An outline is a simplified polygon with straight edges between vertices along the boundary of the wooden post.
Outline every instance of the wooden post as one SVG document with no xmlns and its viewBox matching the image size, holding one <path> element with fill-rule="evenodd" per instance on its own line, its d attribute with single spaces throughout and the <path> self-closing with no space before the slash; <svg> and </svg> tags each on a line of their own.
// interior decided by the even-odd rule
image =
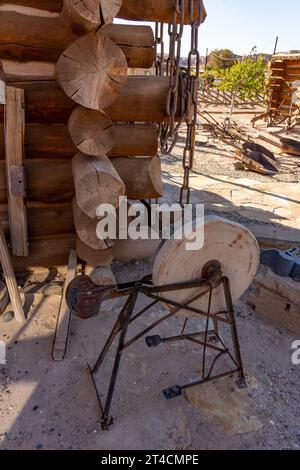
<svg viewBox="0 0 300 470">
<path fill-rule="evenodd" d="M 10 223 L 10 228 L 13 254 L 17 256 L 28 256 L 28 245 L 27 222 L 26 209 L 24 199 L 26 197 L 25 174 L 23 165 L 24 155 L 25 114 L 24 95 L 24 90 L 8 86 L 7 85 L 6 90 L 5 119 L 5 141 L 6 163 L 8 190 L 8 199 Z"/>
<path fill-rule="evenodd" d="M 67 95 L 74 101 L 79 104 L 88 108 L 97 110 L 105 108 L 114 102 L 127 78 L 127 61 L 121 49 L 108 38 L 97 32 L 92 32 L 74 42 L 61 56 L 56 67 L 57 81 Z"/>
<path fill-rule="evenodd" d="M 25 322 L 26 319 L 25 316 L 16 280 L 9 254 L 4 233 L 2 228 L 0 226 L 0 260 L 2 267 L 5 280 L 13 309 L 15 315 L 15 319 L 19 322 Z"/>
<path fill-rule="evenodd" d="M 65 358 L 66 352 L 69 333 L 70 317 L 71 313 L 67 305 L 66 300 L 66 294 L 67 288 L 70 282 L 76 277 L 77 259 L 76 250 L 71 250 L 69 255 L 68 268 L 66 277 L 60 306 L 59 310 L 52 354 L 53 361 L 61 361 Z"/>
</svg>

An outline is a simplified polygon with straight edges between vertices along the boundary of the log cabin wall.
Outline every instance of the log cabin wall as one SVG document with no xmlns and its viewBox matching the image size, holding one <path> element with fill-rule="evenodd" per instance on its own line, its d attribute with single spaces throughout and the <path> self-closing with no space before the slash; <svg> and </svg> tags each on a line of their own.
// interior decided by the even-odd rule
<svg viewBox="0 0 300 470">
<path fill-rule="evenodd" d="M 127 68 L 152 70 L 154 60 L 154 35 L 150 27 L 140 25 L 138 21 L 172 21 L 175 0 L 117 1 L 102 0 L 103 11 L 102 18 L 93 18 L 69 13 L 76 2 L 65 0 L 16 0 L 12 3 L 0 2 L 0 58 L 7 85 L 24 90 L 25 100 L 25 159 L 24 164 L 27 183 L 26 205 L 28 225 L 29 258 L 12 257 L 16 270 L 38 266 L 66 265 L 69 252 L 75 245 L 76 231 L 81 222 L 73 223 L 79 208 L 84 216 L 95 218 L 94 208 L 100 199 L 91 204 L 87 196 L 76 188 L 83 188 L 82 175 L 89 181 L 102 180 L 110 188 L 108 201 L 119 195 L 125 194 L 131 199 L 158 198 L 163 192 L 160 170 L 160 160 L 158 156 L 158 124 L 169 119 L 166 111 L 169 86 L 169 77 L 143 76 L 128 76 Z M 66 55 L 80 42 L 88 49 L 91 39 L 95 44 L 95 50 L 99 50 L 99 36 L 108 49 L 104 55 L 118 57 L 115 65 L 117 72 L 113 80 L 120 81 L 116 87 L 113 98 L 107 100 L 108 93 L 103 93 L 103 102 L 98 102 L 99 94 L 93 97 L 84 89 L 74 99 L 74 89 L 65 86 Z M 0 104 L 0 220 L 9 238 L 10 232 L 5 155 L 4 105 Z M 134 25 L 111 24 L 114 16 L 137 21 Z M 104 132 L 91 144 L 92 129 L 96 122 Z M 203 4 L 201 0 L 195 0 L 195 7 Z M 185 23 L 189 22 L 188 8 L 185 17 Z M 76 70 L 70 67 L 69 79 Z M 79 72 L 78 83 L 82 83 L 83 78 Z M 93 7 L 98 1 L 86 2 Z M 74 210 L 75 189 L 77 206 Z M 81 71 L 87 67 L 83 62 Z M 113 3 L 115 10 L 108 8 Z M 108 143 L 103 148 L 103 141 Z"/>
<path fill-rule="evenodd" d="M 269 74 L 270 96 L 269 105 L 273 116 L 280 116 L 285 117 L 289 116 L 299 108 L 300 96 L 300 54 L 288 54 L 284 55 L 280 54 L 275 54 L 273 57 L 269 65 Z"/>
</svg>

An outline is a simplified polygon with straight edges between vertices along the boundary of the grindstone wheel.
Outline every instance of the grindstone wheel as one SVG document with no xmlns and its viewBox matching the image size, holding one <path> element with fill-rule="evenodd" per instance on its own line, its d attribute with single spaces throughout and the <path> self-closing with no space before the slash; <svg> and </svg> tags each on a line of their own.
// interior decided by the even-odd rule
<svg viewBox="0 0 300 470">
<path fill-rule="evenodd" d="M 254 236 L 248 229 L 234 222 L 216 217 L 211 216 L 204 219 L 204 243 L 202 249 L 189 252 L 186 248 L 187 239 L 177 240 L 175 231 L 173 239 L 167 241 L 157 255 L 153 269 L 153 285 L 160 286 L 182 282 L 199 280 L 206 276 L 206 269 L 212 261 L 221 265 L 222 275 L 228 277 L 230 283 L 233 303 L 241 297 L 251 284 L 257 272 L 260 256 L 258 244 Z M 226 310 L 226 304 L 222 284 L 213 290 L 211 309 L 212 314 Z M 199 291 L 199 288 L 168 292 L 164 297 L 179 303 L 183 303 L 196 296 Z M 209 296 L 208 292 L 191 305 L 204 312 L 208 311 Z M 191 223 L 185 230 L 185 236 L 188 237 L 197 231 L 201 233 L 203 227 L 194 228 L 195 224 Z M 188 317 L 198 315 L 181 309 L 177 314 Z M 168 309 L 175 308 L 167 305 Z M 206 286 L 203 290 L 208 290 Z"/>
</svg>

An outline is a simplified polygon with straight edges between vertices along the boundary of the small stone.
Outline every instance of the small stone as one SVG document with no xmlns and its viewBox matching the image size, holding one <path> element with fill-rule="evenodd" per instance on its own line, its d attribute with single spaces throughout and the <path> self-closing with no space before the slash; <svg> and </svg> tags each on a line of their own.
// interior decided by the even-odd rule
<svg viewBox="0 0 300 470">
<path fill-rule="evenodd" d="M 14 312 L 10 311 L 6 312 L 2 315 L 3 322 L 7 323 L 13 320 L 14 318 Z"/>
<path fill-rule="evenodd" d="M 41 450 L 39 449 L 43 449 L 43 444 L 37 444 L 36 449 Z"/>
</svg>

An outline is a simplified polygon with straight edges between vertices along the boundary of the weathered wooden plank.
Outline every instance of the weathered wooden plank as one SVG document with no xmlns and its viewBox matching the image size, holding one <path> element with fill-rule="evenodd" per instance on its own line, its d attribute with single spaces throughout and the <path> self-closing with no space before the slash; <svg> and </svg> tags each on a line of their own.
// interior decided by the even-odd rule
<svg viewBox="0 0 300 470">
<path fill-rule="evenodd" d="M 57 362 L 61 361 L 65 358 L 67 347 L 69 332 L 70 319 L 71 313 L 68 307 L 66 300 L 66 294 L 67 288 L 71 281 L 76 277 L 77 259 L 76 250 L 71 250 L 69 255 L 67 275 L 66 276 L 61 302 L 59 310 L 53 348 L 52 355 L 53 360 Z"/>
<path fill-rule="evenodd" d="M 27 222 L 26 209 L 24 200 L 25 194 L 25 178 L 23 170 L 24 151 L 25 117 L 24 90 L 8 86 L 6 86 L 5 123 L 5 142 L 6 164 L 8 187 L 8 199 L 11 241 L 14 255 L 28 257 L 28 245 Z"/>
<path fill-rule="evenodd" d="M 26 318 L 24 312 L 17 284 L 10 257 L 8 250 L 4 233 L 0 226 L 0 260 L 5 280 L 9 294 L 15 317 L 18 322 L 25 322 Z"/>
</svg>

